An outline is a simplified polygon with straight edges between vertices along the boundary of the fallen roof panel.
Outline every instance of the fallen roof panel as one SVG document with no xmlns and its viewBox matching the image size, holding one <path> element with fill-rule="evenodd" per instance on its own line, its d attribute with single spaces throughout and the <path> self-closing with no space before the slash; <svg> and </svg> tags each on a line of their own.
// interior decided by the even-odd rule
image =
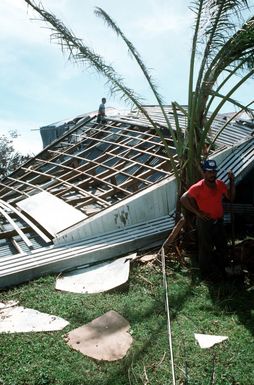
<svg viewBox="0 0 254 385">
<path fill-rule="evenodd" d="M 51 220 L 47 219 L 47 223 L 41 222 L 33 211 L 26 210 L 21 203 L 47 193 L 53 199 L 60 200 L 65 206 L 78 211 L 85 220 L 84 227 L 78 236 L 85 237 L 86 231 L 90 234 L 96 232 L 92 226 L 88 231 L 89 219 L 96 219 L 95 223 L 104 222 L 101 228 L 124 226 L 120 231 L 126 231 L 131 223 L 136 227 L 141 216 L 133 214 L 140 206 L 136 203 L 145 192 L 150 205 L 157 205 L 148 196 L 154 187 L 157 189 L 160 183 L 170 183 L 173 175 L 169 160 L 162 143 L 151 125 L 137 110 L 120 116 L 108 116 L 104 124 L 97 124 L 95 117 L 86 117 L 72 120 L 69 130 L 17 170 L 0 181 L 0 196 L 2 204 L 9 208 L 2 212 L 2 226 L 0 240 L 0 252 L 3 258 L 10 257 L 9 262 L 17 260 L 17 272 L 19 263 L 27 267 L 22 272 L 26 280 L 46 272 L 55 271 L 68 266 L 80 264 L 82 259 L 79 252 L 76 259 L 71 253 L 67 263 L 57 255 L 54 263 L 54 253 L 58 248 L 45 247 L 59 229 L 53 230 L 48 226 Z M 225 149 L 235 148 L 235 152 L 223 160 L 223 168 L 231 167 L 239 180 L 253 165 L 253 127 L 232 121 L 216 141 L 215 157 Z M 149 113 L 160 126 L 173 156 L 177 155 L 168 131 L 165 125 L 165 121 L 158 106 L 145 106 Z M 172 210 L 175 200 L 175 189 L 166 188 L 174 195 L 162 210 L 158 209 L 156 214 L 150 206 L 148 221 L 157 220 Z M 222 116 L 217 116 L 210 134 L 212 139 L 226 123 Z M 186 127 L 186 117 L 179 111 L 179 122 L 183 131 Z M 64 231 L 60 241 L 69 243 L 76 229 L 71 233 L 68 227 L 69 235 L 66 242 Z M 166 112 L 174 128 L 172 109 L 166 105 Z M 116 248 L 119 254 L 125 238 L 120 236 Z M 69 244 L 61 247 L 61 253 L 70 253 Z M 126 242 L 131 245 L 131 233 L 125 232 Z M 40 265 L 38 257 L 45 258 L 51 262 Z M 139 247 L 142 236 L 139 243 L 136 239 L 131 247 Z M 31 271 L 26 264 L 27 260 L 34 264 Z M 163 227 L 157 226 L 162 235 L 167 233 Z M 160 198 L 166 200 L 170 197 L 165 192 Z M 141 211 L 149 209 L 145 204 Z M 237 145 L 243 141 L 242 147 Z M 226 173 L 221 177 L 226 179 Z M 108 222 L 108 212 L 111 216 Z M 102 258 L 100 252 L 97 258 Z M 141 237 L 142 231 L 137 233 Z M 57 236 L 53 241 L 57 243 Z M 170 223 L 166 231 L 170 229 Z M 148 236 L 144 242 L 148 242 Z M 153 236 L 159 237 L 157 233 Z"/>
<path fill-rule="evenodd" d="M 170 229 L 174 228 L 174 217 L 167 216 L 148 222 L 139 224 L 98 236 L 92 237 L 83 241 L 58 247 L 49 247 L 26 254 L 14 256 L 7 256 L 0 258 L 0 288 L 4 288 L 27 281 L 46 274 L 63 271 L 86 264 L 101 261 L 123 255 L 127 253 L 135 251 L 150 243 L 157 241 L 163 241 L 166 237 Z"/>
</svg>

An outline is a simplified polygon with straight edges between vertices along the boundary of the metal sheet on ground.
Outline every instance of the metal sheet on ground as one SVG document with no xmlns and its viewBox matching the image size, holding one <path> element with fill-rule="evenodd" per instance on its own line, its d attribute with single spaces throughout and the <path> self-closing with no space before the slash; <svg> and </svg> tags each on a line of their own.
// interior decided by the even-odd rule
<svg viewBox="0 0 254 385">
<path fill-rule="evenodd" d="M 123 284 L 128 281 L 129 276 L 130 264 L 130 260 L 137 255 L 133 253 L 132 255 L 125 257 L 120 258 L 113 261 L 108 261 L 101 264 L 96 265 L 82 269 L 77 269 L 62 276 L 57 279 L 55 287 L 58 290 L 67 291 L 77 293 L 97 293 L 107 291 Z"/>
<path fill-rule="evenodd" d="M 98 360 L 115 361 L 123 358 L 126 354 L 132 343 L 132 338 L 128 331 L 130 326 L 128 321 L 115 311 L 111 310 L 100 317 L 85 325 L 73 330 L 66 335 L 66 341 L 69 346 L 85 355 Z"/>
<path fill-rule="evenodd" d="M 34 195 L 21 201 L 17 203 L 18 208 L 19 207 L 31 217 L 35 219 L 41 226 L 47 230 L 50 234 L 55 235 L 59 232 L 79 222 L 87 217 L 87 216 L 78 210 L 48 192 L 44 191 Z"/>
</svg>

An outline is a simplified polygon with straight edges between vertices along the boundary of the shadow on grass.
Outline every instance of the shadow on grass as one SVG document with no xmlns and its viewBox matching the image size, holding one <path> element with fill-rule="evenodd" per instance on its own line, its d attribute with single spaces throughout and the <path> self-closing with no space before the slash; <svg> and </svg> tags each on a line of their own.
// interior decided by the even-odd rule
<svg viewBox="0 0 254 385">
<path fill-rule="evenodd" d="M 244 283 L 236 279 L 229 282 L 225 282 L 214 284 L 207 284 L 211 298 L 215 306 L 225 313 L 231 313 L 237 316 L 239 322 L 246 327 L 253 336 L 254 334 L 254 319 L 253 315 L 254 305 L 254 290 L 251 290 L 245 287 Z"/>
<path fill-rule="evenodd" d="M 214 306 L 221 312 L 229 314 L 233 314 L 237 316 L 239 322 L 247 328 L 252 335 L 254 335 L 254 287 L 248 287 L 243 276 L 227 279 L 216 282 L 203 282 L 207 287 Z M 194 261 L 191 278 L 193 286 L 202 283 L 198 266 L 197 261 Z"/>
</svg>

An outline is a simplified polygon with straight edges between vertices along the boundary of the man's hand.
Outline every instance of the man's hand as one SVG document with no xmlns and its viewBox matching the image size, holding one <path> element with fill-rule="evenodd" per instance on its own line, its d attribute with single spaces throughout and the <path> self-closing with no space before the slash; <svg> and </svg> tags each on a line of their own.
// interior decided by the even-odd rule
<svg viewBox="0 0 254 385">
<path fill-rule="evenodd" d="M 234 182 L 234 180 L 235 178 L 233 173 L 232 170 L 229 170 L 227 174 L 230 182 L 232 182 L 230 183 Z"/>
<path fill-rule="evenodd" d="M 226 197 L 227 197 L 232 203 L 235 197 L 235 183 L 234 179 L 235 180 L 233 172 L 230 169 L 228 172 L 229 184 L 229 188 L 228 188 Z"/>
<path fill-rule="evenodd" d="M 207 221 L 211 219 L 211 216 L 210 218 L 209 214 L 206 213 L 202 211 L 197 210 L 199 211 L 196 212 L 197 217 L 198 217 L 203 220 Z"/>
</svg>

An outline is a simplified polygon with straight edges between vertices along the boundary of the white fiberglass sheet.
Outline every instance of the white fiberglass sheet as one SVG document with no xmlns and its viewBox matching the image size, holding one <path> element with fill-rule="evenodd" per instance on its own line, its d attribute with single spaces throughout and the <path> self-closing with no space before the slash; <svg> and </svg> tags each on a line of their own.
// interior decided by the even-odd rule
<svg viewBox="0 0 254 385">
<path fill-rule="evenodd" d="M 204 349 L 207 348 L 209 348 L 215 345 L 216 344 L 223 342 L 223 341 L 228 339 L 228 337 L 226 336 L 209 335 L 205 334 L 196 334 L 195 332 L 194 336 L 200 347 Z"/>
<path fill-rule="evenodd" d="M 86 268 L 81 269 L 77 269 L 62 276 L 57 279 L 55 288 L 58 290 L 67 291 L 77 293 L 97 293 L 107 291 L 123 284 L 129 279 L 130 260 L 134 255 L 120 258 L 113 261 L 106 262 Z"/>
<path fill-rule="evenodd" d="M 86 215 L 81 212 L 62 200 L 49 193 L 44 191 L 23 200 L 17 203 L 18 208 L 19 207 L 31 217 L 33 218 L 44 228 L 51 234 L 54 235 L 63 230 L 77 223 L 86 218 Z"/>
<path fill-rule="evenodd" d="M 11 306 L 7 304 L 6 306 L 0 306 L 0 333 L 14 333 L 37 332 L 52 331 L 61 330 L 69 324 L 69 322 L 60 317 L 53 315 L 46 314 L 33 309 L 27 308 L 20 306 Z"/>
</svg>

